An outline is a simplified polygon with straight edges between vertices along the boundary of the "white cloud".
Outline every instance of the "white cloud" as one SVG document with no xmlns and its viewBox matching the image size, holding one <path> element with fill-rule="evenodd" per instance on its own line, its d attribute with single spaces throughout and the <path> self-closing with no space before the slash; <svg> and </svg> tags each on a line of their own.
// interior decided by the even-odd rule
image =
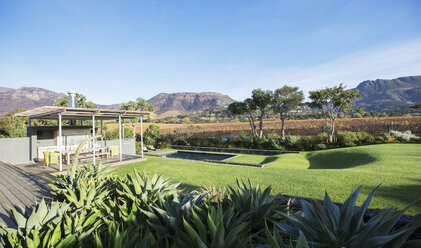
<svg viewBox="0 0 421 248">
<path fill-rule="evenodd" d="M 262 73 L 260 77 L 255 78 L 231 92 L 233 97 L 237 99 L 243 99 L 249 96 L 252 89 L 257 88 L 272 89 L 282 87 L 284 83 L 299 87 L 306 93 L 311 90 L 319 89 L 336 85 L 343 82 L 349 89 L 355 87 L 364 80 L 389 79 L 405 76 L 421 75 L 421 39 L 396 44 L 378 47 L 362 51 L 321 64 L 308 67 L 298 68 L 285 68 L 273 71 Z"/>
</svg>

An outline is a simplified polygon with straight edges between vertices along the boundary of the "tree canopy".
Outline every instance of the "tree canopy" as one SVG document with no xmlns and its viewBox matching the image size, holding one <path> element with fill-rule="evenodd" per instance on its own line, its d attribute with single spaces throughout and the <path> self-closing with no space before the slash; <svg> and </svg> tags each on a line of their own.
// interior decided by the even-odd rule
<svg viewBox="0 0 421 248">
<path fill-rule="evenodd" d="M 360 96 L 359 92 L 357 89 L 353 91 L 345 90 L 345 87 L 341 84 L 333 87 L 315 91 L 310 91 L 309 93 L 311 101 L 308 106 L 320 109 L 327 121 L 327 126 L 329 137 L 329 142 L 333 143 L 333 137 L 335 130 L 335 121 L 339 113 L 347 113 L 351 111 L 355 103 L 354 99 Z"/>
<path fill-rule="evenodd" d="M 24 109 L 14 109 L 16 110 L 10 112 L 4 116 L 0 118 L 0 137 L 8 137 L 12 138 L 19 137 L 25 137 L 27 136 L 27 132 L 26 128 L 28 124 L 28 118 L 26 117 L 18 117 L 14 115 L 18 113 L 26 110 Z"/>
<path fill-rule="evenodd" d="M 304 95 L 302 91 L 299 91 L 299 87 L 291 87 L 286 85 L 278 89 L 274 92 L 271 104 L 272 110 L 280 115 L 281 123 L 281 135 L 283 142 L 285 139 L 285 121 L 287 118 L 290 111 L 295 109 L 301 104 L 304 99 Z"/>
<path fill-rule="evenodd" d="M 81 108 L 97 108 L 97 104 L 94 103 L 90 101 L 87 101 L 86 97 L 82 94 L 76 94 L 76 107 Z M 58 99 L 55 101 L 54 106 L 64 107 L 68 107 L 69 105 L 69 100 L 67 96 L 60 99 Z"/>
<path fill-rule="evenodd" d="M 124 110 L 137 110 L 148 111 L 152 112 L 155 110 L 155 106 L 154 106 L 151 104 L 150 104 L 144 99 L 140 97 L 135 100 L 137 101 L 130 101 L 121 105 L 121 109 Z"/>
<path fill-rule="evenodd" d="M 263 138 L 263 120 L 264 116 L 269 109 L 272 97 L 272 91 L 264 91 L 261 89 L 256 89 L 252 91 L 252 97 L 246 99 L 242 102 L 236 102 L 232 103 L 228 106 L 228 110 L 233 114 L 242 115 L 246 115 L 249 121 L 251 127 L 253 138 Z M 259 127 L 258 132 L 255 125 L 256 115 L 259 122 Z"/>
</svg>

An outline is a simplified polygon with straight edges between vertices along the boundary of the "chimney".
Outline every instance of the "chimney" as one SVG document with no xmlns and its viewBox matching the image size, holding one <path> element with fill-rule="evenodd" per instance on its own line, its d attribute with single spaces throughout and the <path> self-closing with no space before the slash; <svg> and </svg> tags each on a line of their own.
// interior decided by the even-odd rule
<svg viewBox="0 0 421 248">
<path fill-rule="evenodd" d="M 76 91 L 68 91 L 69 105 L 69 107 L 76 108 Z"/>
</svg>

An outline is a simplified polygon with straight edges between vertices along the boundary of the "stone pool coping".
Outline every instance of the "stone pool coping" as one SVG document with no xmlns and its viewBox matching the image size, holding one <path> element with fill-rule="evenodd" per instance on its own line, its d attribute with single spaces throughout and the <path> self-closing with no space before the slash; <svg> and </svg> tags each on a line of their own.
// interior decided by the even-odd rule
<svg viewBox="0 0 421 248">
<path fill-rule="evenodd" d="M 184 160 L 198 162 L 206 162 L 215 163 L 226 164 L 235 165 L 250 166 L 263 168 L 264 164 L 243 163 L 239 162 L 234 162 L 223 160 L 209 160 L 211 159 L 198 160 L 186 159 L 176 158 L 166 157 L 167 155 L 172 154 L 179 152 L 180 151 L 170 151 L 168 152 L 152 154 L 144 154 L 148 156 L 149 156 L 165 158 L 170 159 L 180 160 Z M 229 159 L 239 156 L 240 155 L 227 154 L 225 155 L 230 155 L 232 156 L 226 159 Z M 204 154 L 212 154 L 219 155 L 221 154 L 215 153 L 201 153 Z M 196 153 L 200 154 L 201 152 L 182 151 L 187 152 Z"/>
</svg>

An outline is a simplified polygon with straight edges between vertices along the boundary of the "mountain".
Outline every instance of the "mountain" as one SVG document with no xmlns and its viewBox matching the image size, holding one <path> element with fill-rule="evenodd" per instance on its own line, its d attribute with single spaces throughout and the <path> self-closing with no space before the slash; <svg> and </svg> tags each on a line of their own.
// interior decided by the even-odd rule
<svg viewBox="0 0 421 248">
<path fill-rule="evenodd" d="M 364 106 L 366 110 L 374 110 L 379 112 L 408 111 L 410 106 L 421 103 L 421 76 L 410 76 L 387 80 L 382 79 L 372 80 L 368 80 L 360 83 L 355 89 L 359 90 L 361 97 L 356 99 L 356 106 Z"/>
<path fill-rule="evenodd" d="M 62 98 L 67 95 L 60 93 L 56 93 L 56 92 L 41 88 L 29 87 L 23 87 L 16 89 L 0 87 L 0 116 L 6 114 L 11 111 L 15 109 L 20 108 L 30 109 L 47 105 L 53 105 L 58 98 Z"/>
<path fill-rule="evenodd" d="M 201 111 L 214 108 L 223 106 L 227 106 L 235 100 L 226 95 L 218 93 L 212 92 L 191 93 L 185 92 L 178 93 L 174 93 L 170 94 L 165 93 L 161 93 L 146 101 L 156 107 L 156 113 L 161 115 L 168 116 L 166 113 L 171 113 L 171 115 L 177 115 L 177 113 L 181 113 Z"/>
<path fill-rule="evenodd" d="M 120 109 L 122 104 L 121 103 L 119 104 L 113 104 L 107 105 L 97 104 L 97 108 L 102 109 L 117 110 L 119 110 Z"/>
</svg>

